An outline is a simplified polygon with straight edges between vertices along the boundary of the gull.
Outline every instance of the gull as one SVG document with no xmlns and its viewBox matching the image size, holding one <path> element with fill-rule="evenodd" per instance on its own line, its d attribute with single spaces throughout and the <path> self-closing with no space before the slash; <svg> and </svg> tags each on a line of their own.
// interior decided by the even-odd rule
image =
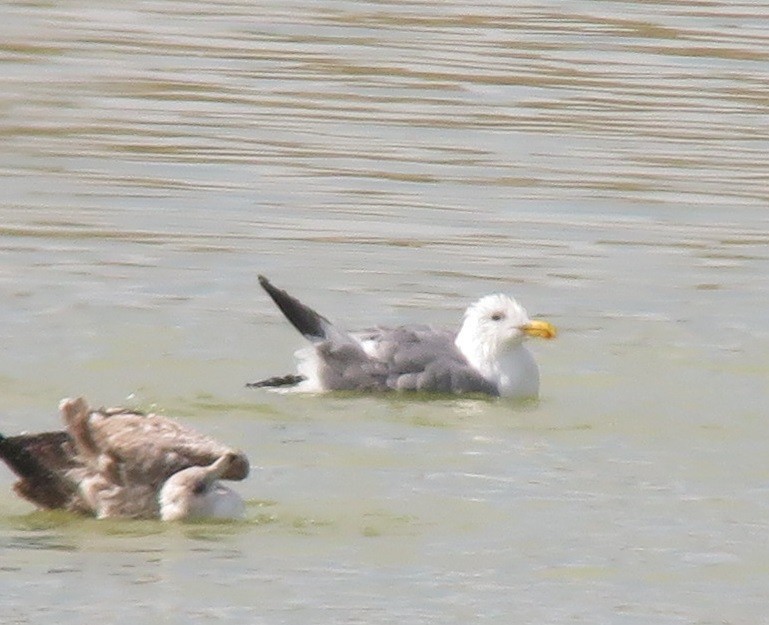
<svg viewBox="0 0 769 625">
<path fill-rule="evenodd" d="M 549 322 L 530 319 L 525 309 L 513 298 L 503 294 L 485 296 L 467 308 L 459 331 L 423 325 L 375 328 L 359 332 L 347 332 L 281 289 L 277 288 L 264 276 L 259 276 L 260 284 L 289 321 L 312 345 L 295 353 L 298 360 L 297 373 L 271 377 L 247 384 L 247 386 L 315 393 L 336 390 L 371 391 L 416 391 L 438 393 L 472 393 L 514 398 L 536 398 L 539 392 L 539 371 L 536 361 L 523 342 L 529 337 L 554 338 L 557 330 Z"/>
<path fill-rule="evenodd" d="M 169 418 L 153 414 L 145 414 L 124 408 L 91 409 L 83 398 L 61 400 L 59 407 L 65 430 L 5 437 L 0 434 L 0 456 L 19 479 L 14 485 L 15 493 L 43 509 L 62 509 L 99 518 L 158 518 L 168 522 L 202 518 L 242 518 L 245 506 L 239 495 L 221 483 L 220 479 L 243 480 L 249 473 L 249 462 L 245 455 Z"/>
</svg>

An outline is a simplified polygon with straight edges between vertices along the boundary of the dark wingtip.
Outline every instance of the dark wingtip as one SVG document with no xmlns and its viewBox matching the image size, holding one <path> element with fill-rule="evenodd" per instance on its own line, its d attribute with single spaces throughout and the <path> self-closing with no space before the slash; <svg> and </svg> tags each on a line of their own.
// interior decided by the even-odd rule
<svg viewBox="0 0 769 625">
<path fill-rule="evenodd" d="M 33 475 L 51 473 L 48 469 L 29 452 L 21 441 L 23 437 L 17 437 L 10 439 L 0 434 L 0 457 L 11 469 L 14 473 L 20 477 L 27 477 Z"/>
<path fill-rule="evenodd" d="M 290 322 L 299 332 L 311 341 L 316 341 L 326 338 L 326 327 L 330 324 L 327 319 L 292 296 L 285 291 L 276 287 L 263 275 L 259 275 L 259 283 Z"/>
<path fill-rule="evenodd" d="M 0 436 L 0 458 L 19 479 L 12 488 L 16 494 L 43 509 L 55 509 L 60 508 L 86 513 L 92 512 L 78 494 L 78 484 L 67 476 L 69 470 L 81 466 L 73 451 L 69 435 L 64 431 L 52 431 L 33 434 L 23 434 L 11 436 Z"/>
<path fill-rule="evenodd" d="M 284 291 L 274 286 L 270 281 L 270 280 L 263 275 L 259 274 L 258 279 L 260 285 L 270 296 L 278 305 L 281 299 L 289 298 L 288 294 Z"/>
<path fill-rule="evenodd" d="M 305 376 L 297 374 L 289 374 L 282 376 L 275 376 L 254 382 L 247 383 L 245 386 L 248 388 L 269 388 L 289 386 L 293 386 L 298 384 L 306 379 Z"/>
</svg>

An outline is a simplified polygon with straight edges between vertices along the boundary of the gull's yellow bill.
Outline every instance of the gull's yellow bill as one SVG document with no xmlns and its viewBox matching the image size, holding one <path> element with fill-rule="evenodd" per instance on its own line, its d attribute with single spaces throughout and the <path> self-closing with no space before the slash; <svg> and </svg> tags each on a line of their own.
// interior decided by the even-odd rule
<svg viewBox="0 0 769 625">
<path fill-rule="evenodd" d="M 538 320 L 532 320 L 521 328 L 525 334 L 529 336 L 547 339 L 552 339 L 556 337 L 557 331 L 554 325 L 546 321 Z"/>
</svg>

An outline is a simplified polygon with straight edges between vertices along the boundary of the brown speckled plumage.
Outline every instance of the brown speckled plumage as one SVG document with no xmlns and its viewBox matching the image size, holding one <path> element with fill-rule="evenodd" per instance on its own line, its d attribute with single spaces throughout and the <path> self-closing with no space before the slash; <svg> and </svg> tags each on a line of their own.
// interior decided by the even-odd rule
<svg viewBox="0 0 769 625">
<path fill-rule="evenodd" d="M 51 432 L 0 438 L 0 456 L 20 478 L 13 488 L 19 495 L 44 509 L 62 508 L 99 517 L 155 518 L 159 516 L 158 493 L 168 478 L 190 467 L 211 465 L 226 454 L 230 459 L 220 479 L 243 480 L 249 473 L 249 463 L 245 455 L 171 419 L 153 414 L 145 414 L 122 408 L 90 409 L 83 398 L 64 400 L 59 404 L 66 431 Z"/>
</svg>

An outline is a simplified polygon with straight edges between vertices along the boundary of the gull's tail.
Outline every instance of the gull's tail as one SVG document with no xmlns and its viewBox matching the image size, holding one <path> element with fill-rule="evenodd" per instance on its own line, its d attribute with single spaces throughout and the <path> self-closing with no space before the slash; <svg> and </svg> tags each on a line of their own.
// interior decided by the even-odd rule
<svg viewBox="0 0 769 625">
<path fill-rule="evenodd" d="M 67 508 L 75 495 L 75 489 L 72 483 L 61 475 L 58 471 L 72 465 L 66 448 L 69 438 L 66 432 L 50 432 L 41 434 L 6 437 L 0 434 L 0 457 L 19 478 L 13 489 L 22 497 L 43 508 L 50 509 Z M 49 467 L 49 461 L 53 461 L 53 465 Z"/>
<path fill-rule="evenodd" d="M 310 341 L 317 342 L 329 338 L 329 334 L 334 326 L 324 317 L 284 291 L 273 286 L 267 278 L 261 275 L 258 279 L 260 284 L 294 327 Z"/>
<path fill-rule="evenodd" d="M 319 351 L 327 355 L 340 353 L 344 351 L 358 353 L 365 361 L 366 357 L 356 340 L 343 330 L 336 327 L 327 319 L 286 292 L 277 288 L 265 277 L 260 274 L 259 283 L 290 322 L 304 337 L 314 344 L 314 348 L 308 352 L 314 355 Z M 313 388 L 318 382 L 319 374 L 318 369 L 324 356 L 319 358 L 310 357 L 306 363 L 300 364 L 298 373 L 272 377 L 247 384 L 251 388 L 267 387 L 288 389 L 306 381 Z"/>
</svg>

